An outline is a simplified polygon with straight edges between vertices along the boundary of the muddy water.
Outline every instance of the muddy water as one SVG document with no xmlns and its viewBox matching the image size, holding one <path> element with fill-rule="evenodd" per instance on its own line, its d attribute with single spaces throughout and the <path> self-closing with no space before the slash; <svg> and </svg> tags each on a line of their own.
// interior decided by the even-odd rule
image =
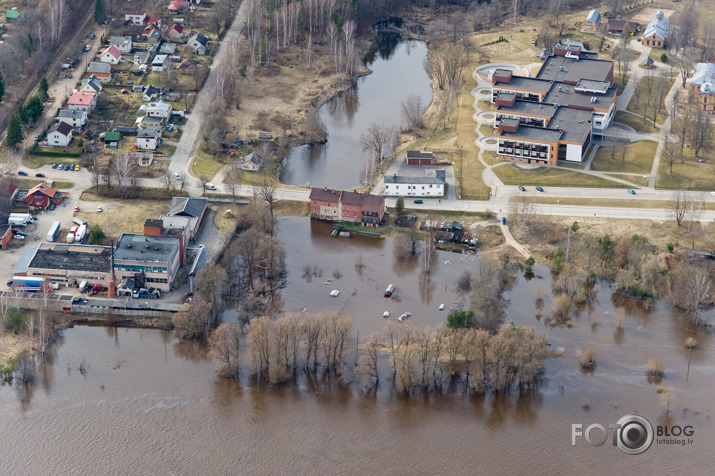
<svg viewBox="0 0 715 476">
<path fill-rule="evenodd" d="M 552 347 L 565 347 L 565 356 L 548 360 L 545 379 L 538 392 L 486 397 L 465 396 L 461 391 L 406 397 L 393 396 L 388 384 L 369 394 L 331 382 L 300 378 L 298 384 L 267 388 L 243 377 L 240 385 L 214 378 L 213 365 L 201 346 L 178 344 L 170 333 L 153 330 L 77 327 L 66 331 L 45 365 L 38 367 L 37 380 L 29 393 L 9 386 L 0 387 L 0 474 L 466 474 L 507 472 L 535 474 L 669 472 L 710 473 L 715 432 L 710 416 L 715 379 L 712 336 L 698 333 L 663 303 L 648 309 L 614 296 L 605 284 L 596 287 L 596 300 L 574 319 L 574 327 L 552 329 L 536 318 L 534 303 L 539 287 L 549 291 L 552 279 L 547 269 L 538 267 L 535 279 L 519 281 L 510 293 L 509 317 L 519 325 L 533 325 L 547 334 Z M 416 323 L 435 323 L 444 318 L 434 303 L 454 299 L 451 289 L 459 271 L 475 264 L 451 254 L 437 254 L 441 264 L 434 269 L 439 282 L 429 303 L 421 298 L 415 273 L 395 264 L 390 241 L 341 240 L 324 236 L 324 230 L 298 218 L 280 222 L 281 239 L 289 237 L 288 256 L 291 268 L 288 287 L 282 291 L 286 309 L 304 305 L 315 311 L 338 303 L 353 314 L 362 336 L 385 323 L 377 312 L 386 304 L 381 296 L 385 280 L 400 278 L 401 311 L 409 301 Z M 647 359 L 656 356 L 664 358 L 667 376 L 664 384 L 675 387 L 678 399 L 671 424 L 694 426 L 693 445 L 679 446 L 655 443 L 643 456 L 629 456 L 609 444 L 592 448 L 581 439 L 571 447 L 571 423 L 614 423 L 625 414 L 638 412 L 656 425 L 665 423 L 654 385 L 643 375 Z M 598 369 L 588 374 L 578 371 L 577 354 L 589 344 L 598 348 Z M 344 274 L 336 283 L 351 299 L 330 299 L 324 281 L 336 267 Z M 325 271 L 322 278 L 307 283 L 300 270 L 308 260 Z M 697 337 L 699 348 L 693 352 L 689 381 L 685 380 L 689 352 L 681 344 L 690 335 Z M 617 332 L 612 313 L 623 304 L 629 311 L 623 332 Z M 362 278 L 354 274 L 354 254 L 362 252 L 365 269 Z M 83 361 L 88 368 L 84 375 L 77 370 Z M 548 311 L 551 297 L 547 295 L 544 309 Z M 591 326 L 594 315 L 600 324 Z"/>
<path fill-rule="evenodd" d="M 309 183 L 314 186 L 348 189 L 360 187 L 360 174 L 362 164 L 369 156 L 361 150 L 360 137 L 372 123 L 400 126 L 401 104 L 411 93 L 420 96 L 425 107 L 430 103 L 432 95 L 429 78 L 423 65 L 428 51 L 424 42 L 404 41 L 396 45 L 371 56 L 366 63 L 373 73 L 359 79 L 357 85 L 327 102 L 319 111 L 320 118 L 325 122 L 328 130 L 328 143 L 318 146 L 301 146 L 294 149 L 285 161 L 281 176 L 282 183 L 298 185 Z"/>
</svg>

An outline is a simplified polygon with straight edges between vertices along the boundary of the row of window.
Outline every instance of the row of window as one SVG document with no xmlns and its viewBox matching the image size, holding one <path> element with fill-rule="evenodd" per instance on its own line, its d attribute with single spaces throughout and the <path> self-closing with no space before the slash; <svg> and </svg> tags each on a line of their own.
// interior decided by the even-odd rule
<svg viewBox="0 0 715 476">
<path fill-rule="evenodd" d="M 122 271 L 143 272 L 163 273 L 167 273 L 167 267 L 153 266 L 123 265 L 125 264 L 115 264 L 114 269 Z"/>
<path fill-rule="evenodd" d="M 409 189 L 416 190 L 418 186 L 414 185 L 407 185 L 407 190 L 411 190 Z M 397 190 L 399 190 L 400 189 L 400 185 L 394 185 Z M 433 184 L 429 184 L 429 188 L 433 188 Z M 422 185 L 421 188 L 423 190 L 425 189 L 425 185 Z M 389 188 L 389 185 L 388 186 Z"/>
<path fill-rule="evenodd" d="M 147 282 L 156 283 L 168 283 L 168 280 L 165 278 L 152 278 L 148 277 L 144 280 Z"/>
</svg>

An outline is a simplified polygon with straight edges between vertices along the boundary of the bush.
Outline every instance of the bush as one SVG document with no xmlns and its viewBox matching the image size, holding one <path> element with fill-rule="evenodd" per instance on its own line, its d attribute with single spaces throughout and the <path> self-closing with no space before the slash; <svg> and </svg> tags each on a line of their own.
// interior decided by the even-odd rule
<svg viewBox="0 0 715 476">
<path fill-rule="evenodd" d="M 95 224 L 90 230 L 88 240 L 90 244 L 99 244 L 103 243 L 106 238 L 105 234 L 99 224 Z"/>
<path fill-rule="evenodd" d="M 591 346 L 586 349 L 586 351 L 579 358 L 579 364 L 581 368 L 586 369 L 594 369 L 596 366 L 596 355 L 597 355 L 595 347 Z"/>
<path fill-rule="evenodd" d="M 465 328 L 470 328 L 472 325 L 472 321 L 475 313 L 471 310 L 463 311 L 465 310 L 454 309 L 448 314 L 447 321 L 447 327 L 452 329 Z"/>
<path fill-rule="evenodd" d="M 668 61 L 668 57 L 666 53 L 662 53 L 660 58 L 661 60 L 661 62 L 666 63 Z"/>
<path fill-rule="evenodd" d="M 657 357 L 655 358 L 649 358 L 646 369 L 646 374 L 649 376 L 662 378 L 665 374 L 664 368 L 664 364 L 662 358 Z"/>
<path fill-rule="evenodd" d="M 11 310 L 8 314 L 5 325 L 7 329 L 12 331 L 16 335 L 22 330 L 24 322 L 24 315 L 20 311 L 16 310 Z"/>
</svg>

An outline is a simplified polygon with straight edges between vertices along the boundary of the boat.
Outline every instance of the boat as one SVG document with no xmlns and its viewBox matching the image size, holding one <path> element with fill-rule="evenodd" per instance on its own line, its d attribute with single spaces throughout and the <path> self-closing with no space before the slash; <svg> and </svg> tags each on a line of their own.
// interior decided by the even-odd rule
<svg viewBox="0 0 715 476">
<path fill-rule="evenodd" d="M 437 308 L 441 311 L 445 309 L 446 307 L 447 306 L 443 303 Z"/>
<path fill-rule="evenodd" d="M 338 297 L 340 293 L 340 291 L 339 290 L 332 290 L 330 294 L 331 297 Z"/>
<path fill-rule="evenodd" d="M 391 297 L 395 289 L 394 285 L 393 284 L 389 284 L 384 293 L 384 297 L 388 298 Z"/>
<path fill-rule="evenodd" d="M 390 312 L 389 311 L 385 311 L 382 316 L 384 317 L 382 318 L 389 318 L 390 314 Z"/>
<path fill-rule="evenodd" d="M 406 312 L 404 313 L 398 317 L 398 321 L 401 322 L 402 322 L 407 319 L 411 316 L 411 314 L 410 312 Z"/>
</svg>

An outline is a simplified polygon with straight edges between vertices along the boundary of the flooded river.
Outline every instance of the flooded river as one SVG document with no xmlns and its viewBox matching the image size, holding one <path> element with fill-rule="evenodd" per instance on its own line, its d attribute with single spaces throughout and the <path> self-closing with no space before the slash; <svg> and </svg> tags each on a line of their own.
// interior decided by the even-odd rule
<svg viewBox="0 0 715 476">
<path fill-rule="evenodd" d="M 710 416 L 715 387 L 714 338 L 693 329 L 663 303 L 648 309 L 613 295 L 607 285 L 597 285 L 597 300 L 576 317 L 572 328 L 549 328 L 536 318 L 535 301 L 539 286 L 547 291 L 544 313 L 550 308 L 551 276 L 547 268 L 537 267 L 533 280 L 520 279 L 509 293 L 508 316 L 518 325 L 531 325 L 547 335 L 552 348 L 565 347 L 564 356 L 547 360 L 546 377 L 538 391 L 511 395 L 466 396 L 460 391 L 397 397 L 386 384 L 369 394 L 354 386 L 346 388 L 335 382 L 301 377 L 296 384 L 268 387 L 243 378 L 239 384 L 215 378 L 213 363 L 202 346 L 179 344 L 169 331 L 78 326 L 65 332 L 45 364 L 38 366 L 36 383 L 26 392 L 17 386 L 0 386 L 0 474 L 480 474 L 513 472 L 518 474 L 676 472 L 710 474 L 715 431 Z M 380 315 L 388 304 L 397 312 L 409 308 L 416 324 L 444 322 L 445 314 L 435 310 L 441 301 L 451 305 L 459 299 L 453 288 L 458 274 L 476 263 L 458 254 L 437 253 L 432 293 L 423 291 L 418 268 L 406 268 L 392 257 L 392 240 L 330 238 L 323 227 L 303 218 L 280 220 L 280 239 L 287 243 L 289 282 L 281 295 L 286 310 L 334 308 L 336 303 L 353 316 L 362 337 L 385 324 Z M 692 445 L 655 444 L 641 456 L 629 456 L 609 444 L 592 448 L 582 438 L 571 447 L 571 423 L 610 425 L 627 413 L 640 413 L 656 426 L 666 423 L 655 385 L 645 379 L 645 364 L 650 357 L 663 357 L 666 369 L 665 385 L 674 387 L 678 398 L 670 425 L 693 425 Z M 598 366 L 593 374 L 580 372 L 576 356 L 588 345 L 596 346 Z M 395 281 L 402 302 L 387 302 L 381 295 L 388 281 Z M 612 316 L 619 305 L 629 309 L 623 332 L 618 332 Z M 698 340 L 687 382 L 688 351 L 682 343 L 690 335 Z M 323 276 L 307 281 L 301 272 L 306 263 L 323 269 Z M 327 296 L 332 287 L 342 291 L 338 299 Z M 363 267 L 359 274 L 354 259 L 361 254 Z M 340 279 L 332 277 L 333 269 L 342 271 Z M 334 279 L 334 285 L 324 285 L 325 279 Z M 595 315 L 600 325 L 591 327 Z M 77 370 L 83 362 L 87 372 Z"/>
<path fill-rule="evenodd" d="M 401 104 L 411 93 L 420 96 L 425 107 L 430 103 L 432 96 L 429 77 L 424 67 L 428 51 L 425 43 L 413 41 L 402 41 L 395 45 L 379 50 L 365 62 L 373 72 L 369 75 L 358 79 L 357 85 L 327 102 L 318 112 L 328 129 L 328 143 L 317 146 L 301 146 L 294 149 L 285 161 L 281 176 L 281 182 L 300 186 L 309 183 L 313 186 L 347 189 L 360 187 L 360 175 L 362 163 L 369 157 L 361 148 L 360 137 L 373 122 L 389 126 L 399 126 L 401 121 Z"/>
</svg>

